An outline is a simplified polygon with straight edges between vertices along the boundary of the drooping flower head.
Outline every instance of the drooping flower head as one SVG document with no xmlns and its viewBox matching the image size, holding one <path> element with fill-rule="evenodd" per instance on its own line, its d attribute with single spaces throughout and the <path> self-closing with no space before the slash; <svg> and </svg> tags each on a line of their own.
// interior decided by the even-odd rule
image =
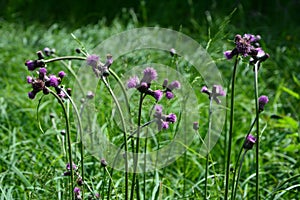
<svg viewBox="0 0 300 200">
<path fill-rule="evenodd" d="M 245 140 L 244 145 L 243 143 L 243 148 L 247 150 L 248 150 L 252 149 L 256 141 L 256 139 L 253 135 L 249 134 Z"/>
<path fill-rule="evenodd" d="M 259 112 L 262 112 L 264 109 L 264 107 L 269 101 L 268 97 L 264 95 L 263 95 L 261 96 L 260 96 L 258 100 L 259 104 Z"/>
<path fill-rule="evenodd" d="M 153 93 L 153 95 L 156 100 L 157 101 L 158 101 L 162 98 L 163 94 L 164 93 L 160 90 L 155 90 Z"/>
</svg>

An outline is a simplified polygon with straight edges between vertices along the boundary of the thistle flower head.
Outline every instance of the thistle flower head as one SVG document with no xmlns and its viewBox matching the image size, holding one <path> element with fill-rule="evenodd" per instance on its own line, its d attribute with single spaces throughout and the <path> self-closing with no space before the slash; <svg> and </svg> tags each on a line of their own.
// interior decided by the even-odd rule
<svg viewBox="0 0 300 200">
<path fill-rule="evenodd" d="M 89 55 L 86 60 L 87 64 L 88 65 L 94 67 L 92 68 L 96 68 L 99 60 L 99 57 L 97 55 L 91 54 L 93 55 Z"/>
<path fill-rule="evenodd" d="M 177 118 L 175 114 L 172 113 L 170 114 L 166 117 L 166 121 L 172 123 L 176 122 Z"/>
<path fill-rule="evenodd" d="M 69 170 L 71 170 L 71 166 L 70 163 L 67 163 L 66 165 L 66 169 Z M 72 166 L 73 170 L 76 170 L 77 168 L 76 164 L 72 163 Z"/>
<path fill-rule="evenodd" d="M 33 78 L 31 76 L 27 76 L 27 83 L 31 84 L 33 82 Z"/>
<path fill-rule="evenodd" d="M 25 67 L 26 65 L 29 71 L 33 71 L 37 66 L 37 65 L 36 61 L 28 60 L 25 62 Z"/>
<path fill-rule="evenodd" d="M 253 135 L 249 134 L 245 140 L 244 145 L 243 143 L 243 148 L 247 150 L 248 150 L 252 149 L 254 144 L 255 144 L 256 140 L 256 139 Z"/>
<path fill-rule="evenodd" d="M 198 130 L 199 128 L 199 123 L 197 122 L 193 122 L 193 128 L 194 130 Z"/>
<path fill-rule="evenodd" d="M 263 95 L 261 96 L 260 96 L 258 100 L 259 104 L 259 112 L 262 112 L 264 109 L 264 107 L 269 101 L 268 97 L 264 95 Z"/>
<path fill-rule="evenodd" d="M 158 101 L 162 98 L 163 94 L 164 93 L 160 90 L 156 90 L 153 92 L 153 96 L 156 100 L 157 101 Z"/>
<path fill-rule="evenodd" d="M 258 66 L 262 62 L 269 58 L 269 54 L 265 53 L 259 46 L 259 45 L 258 41 L 262 38 L 259 35 L 245 34 L 244 33 L 243 37 L 240 35 L 236 35 L 235 38 L 235 48 L 231 51 L 226 51 L 224 52 L 224 56 L 228 59 L 232 59 L 233 56 L 238 54 L 243 56 L 244 57 L 251 56 L 250 60 L 250 64 L 254 64 L 258 62 Z"/>
<path fill-rule="evenodd" d="M 81 188 L 75 187 L 74 189 L 74 193 L 77 195 L 79 195 L 81 190 L 79 189 Z"/>
<path fill-rule="evenodd" d="M 138 77 L 136 76 L 134 76 L 130 78 L 127 83 L 127 87 L 130 88 L 136 88 L 138 86 L 139 82 L 140 82 Z"/>
<path fill-rule="evenodd" d="M 172 91 L 166 91 L 166 97 L 167 99 L 171 99 L 174 98 L 174 95 Z"/>
<path fill-rule="evenodd" d="M 33 91 L 29 92 L 28 91 L 28 96 L 30 99 L 34 99 L 36 95 L 37 94 Z"/>
<path fill-rule="evenodd" d="M 107 163 L 105 159 L 103 157 L 100 162 L 102 167 L 106 167 L 107 165 Z"/>
<path fill-rule="evenodd" d="M 58 78 L 59 76 L 62 80 L 63 76 L 64 78 L 66 74 L 64 71 L 60 71 L 58 74 Z"/>
<path fill-rule="evenodd" d="M 157 76 L 157 73 L 155 69 L 150 67 L 148 67 L 144 70 L 143 74 L 144 72 L 144 75 L 141 81 L 142 82 L 151 83 L 151 81 L 156 80 Z"/>
<path fill-rule="evenodd" d="M 57 77 L 54 75 L 50 75 L 49 80 L 49 85 L 53 87 L 57 87 L 59 85 L 59 81 Z"/>
<path fill-rule="evenodd" d="M 180 82 L 176 80 L 177 81 L 174 81 L 168 85 L 168 89 L 172 91 L 174 89 L 179 89 L 181 86 Z"/>
</svg>

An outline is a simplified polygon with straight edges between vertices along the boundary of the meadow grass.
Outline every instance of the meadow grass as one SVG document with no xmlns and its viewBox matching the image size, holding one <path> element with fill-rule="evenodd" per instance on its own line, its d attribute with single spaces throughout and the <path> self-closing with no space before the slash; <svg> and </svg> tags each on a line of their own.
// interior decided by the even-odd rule
<svg viewBox="0 0 300 200">
<path fill-rule="evenodd" d="M 87 49 L 92 49 L 100 42 L 112 35 L 138 26 L 133 20 L 125 25 L 119 20 L 115 20 L 109 27 L 103 22 L 74 29 L 56 24 L 47 27 L 37 24 L 26 26 L 16 23 L 1 22 L 0 35 L 5 37 L 0 42 L 0 50 L 1 54 L 0 63 L 0 87 L 1 91 L 0 102 L 0 136 L 1 140 L 0 163 L 0 193 L 1 199 L 66 199 L 62 194 L 66 191 L 67 177 L 62 176 L 65 170 L 66 161 L 65 154 L 61 146 L 61 130 L 65 129 L 62 111 L 57 102 L 48 96 L 43 99 L 39 107 L 39 122 L 37 118 L 37 110 L 38 98 L 32 101 L 26 96 L 31 87 L 26 82 L 27 71 L 24 65 L 25 60 L 35 56 L 35 52 L 47 46 L 56 49 L 57 54 L 62 55 L 73 54 L 78 45 L 71 36 L 71 32 L 84 43 Z M 209 25 L 194 22 L 191 29 L 183 27 L 180 31 L 188 34 L 205 47 L 216 63 L 223 75 L 226 87 L 230 84 L 233 62 L 225 60 L 222 52 L 233 47 L 233 39 L 235 34 L 247 32 L 260 34 L 263 39 L 263 46 L 271 57 L 268 61 L 264 63 L 259 72 L 259 86 L 260 94 L 268 95 L 271 100 L 260 117 L 260 186 L 262 199 L 299 199 L 300 178 L 299 147 L 300 134 L 299 129 L 299 97 L 300 93 L 299 60 L 300 55 L 299 39 L 296 30 L 290 32 L 286 31 L 279 34 L 275 27 L 271 30 L 266 27 L 259 26 L 249 30 L 245 24 L 241 28 L 230 23 L 230 16 L 209 21 Z M 201 143 L 199 139 L 195 139 L 187 151 L 185 158 L 181 157 L 165 169 L 150 172 L 146 174 L 146 199 L 201 199 L 204 193 L 205 159 L 198 154 Z M 252 121 L 255 117 L 253 78 L 253 69 L 245 63 L 240 63 L 237 70 L 235 94 L 235 125 L 233 137 L 231 162 L 233 167 L 241 145 Z M 223 196 L 225 164 L 225 130 L 217 144 L 210 153 L 210 168 L 207 186 L 210 199 L 217 199 Z M 255 151 L 251 150 L 245 157 L 237 190 L 237 199 L 255 199 Z M 110 179 L 103 171 L 99 159 L 85 151 L 84 156 L 86 181 L 95 191 L 106 197 L 107 185 L 102 185 Z M 112 179 L 114 186 L 113 194 L 121 199 L 124 191 L 124 175 L 120 172 L 114 172 Z M 203 105 L 207 111 L 208 103 L 200 92 L 201 88 L 199 77 L 193 74 L 189 78 L 190 83 L 198 93 L 199 104 Z M 207 132 L 207 126 L 201 123 L 199 132 L 202 136 Z M 112 65 L 114 71 L 120 72 L 124 70 L 123 66 Z M 53 71 L 61 71 L 62 65 L 53 65 Z M 71 133 L 76 134 L 76 125 L 71 123 Z M 98 119 L 105 121 L 106 112 L 101 115 Z M 99 109 L 103 110 L 107 104 L 98 105 Z M 208 112 L 203 111 L 202 116 L 207 118 Z M 67 77 L 65 82 L 72 81 L 72 77 Z M 50 116 L 51 112 L 55 117 L 55 123 Z M 80 67 L 79 62 L 74 62 L 75 67 Z M 125 65 L 131 60 L 125 60 L 123 64 Z M 141 55 L 138 59 L 147 59 Z M 113 102 L 110 98 L 108 106 Z M 71 115 L 71 121 L 76 117 Z"/>
</svg>

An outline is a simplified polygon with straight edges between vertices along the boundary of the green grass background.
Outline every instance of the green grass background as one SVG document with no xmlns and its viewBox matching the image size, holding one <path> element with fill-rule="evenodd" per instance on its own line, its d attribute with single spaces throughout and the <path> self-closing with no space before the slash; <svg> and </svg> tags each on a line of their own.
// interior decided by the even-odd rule
<svg viewBox="0 0 300 200">
<path fill-rule="evenodd" d="M 47 131 L 42 135 L 36 117 L 37 100 L 29 100 L 27 96 L 30 87 L 26 82 L 26 77 L 29 73 L 24 65 L 24 60 L 35 58 L 35 52 L 47 46 L 55 49 L 59 55 L 73 54 L 77 44 L 69 34 L 74 33 L 89 49 L 93 49 L 100 42 L 114 34 L 137 27 L 156 26 L 170 28 L 184 33 L 195 39 L 205 48 L 211 42 L 207 50 L 215 61 L 224 78 L 225 84 L 229 83 L 233 62 L 223 59 L 223 51 L 234 48 L 233 39 L 236 34 L 252 33 L 261 35 L 264 49 L 272 56 L 263 65 L 259 73 L 260 94 L 268 95 L 270 100 L 260 121 L 263 131 L 261 139 L 261 181 L 262 195 L 265 199 L 276 187 L 281 186 L 275 197 L 279 199 L 300 199 L 299 177 L 286 182 L 283 181 L 300 173 L 299 149 L 300 133 L 299 129 L 300 97 L 300 63 L 300 48 L 299 37 L 300 33 L 299 14 L 300 4 L 298 0 L 283 1 L 279 0 L 271 1 L 217 1 L 172 1 L 168 2 L 154 1 L 115 1 L 111 3 L 99 1 L 65 1 L 61 2 L 51 1 L 14 1 L 2 0 L 0 4 L 0 131 L 0 199 L 59 199 L 58 191 L 63 190 L 60 185 L 65 179 L 60 175 L 64 172 L 65 165 L 60 146 L 58 142 L 59 130 L 63 128 L 63 119 L 57 103 L 47 96 L 41 105 L 41 123 Z M 199 141 L 195 141 L 187 153 L 188 158 L 186 163 L 182 157 L 167 169 L 163 181 L 162 198 L 167 199 L 175 199 L 182 198 L 184 181 L 181 177 L 186 169 L 186 195 L 201 199 L 204 182 L 204 159 L 197 156 Z M 254 117 L 253 84 L 252 69 L 242 62 L 238 70 L 236 94 L 235 133 L 233 147 L 233 163 L 244 135 Z M 241 177 L 241 182 L 238 192 L 238 199 L 254 199 L 254 165 L 255 155 L 253 150 L 247 154 Z M 215 170 L 210 171 L 221 177 L 211 180 L 209 187 L 212 200 L 223 190 L 222 177 L 224 170 L 224 138 L 221 138 L 212 152 Z M 87 156 L 87 174 L 89 182 L 98 190 L 102 176 L 102 172 L 96 159 Z M 156 186 L 162 178 L 162 170 L 155 175 L 160 178 L 146 189 L 150 198 Z M 52 127 L 49 113 L 57 114 L 58 131 Z M 121 181 L 122 174 L 116 174 L 114 178 Z M 117 72 L 119 66 L 114 66 Z M 230 14 L 236 7 L 236 11 Z"/>
</svg>

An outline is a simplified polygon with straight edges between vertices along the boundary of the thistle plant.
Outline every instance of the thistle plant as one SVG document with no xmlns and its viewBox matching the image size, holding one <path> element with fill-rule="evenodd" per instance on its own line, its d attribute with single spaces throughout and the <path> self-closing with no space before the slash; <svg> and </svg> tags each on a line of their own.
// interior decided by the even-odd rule
<svg viewBox="0 0 300 200">
<path fill-rule="evenodd" d="M 239 58 L 241 57 L 243 58 L 250 57 L 249 62 L 250 65 L 254 65 L 254 93 L 256 116 L 256 176 L 256 199 L 259 199 L 259 138 L 259 118 L 258 89 L 258 71 L 260 66 L 262 62 L 269 58 L 269 54 L 265 53 L 259 45 L 259 41 L 261 38 L 259 35 L 245 34 L 244 33 L 243 38 L 240 34 L 235 36 L 235 48 L 232 50 L 224 52 L 224 56 L 229 60 L 235 57 L 235 61 L 231 81 L 231 89 L 230 112 L 230 121 L 228 137 L 228 143 L 226 167 L 225 180 L 225 192 L 224 199 L 228 199 L 229 183 L 229 178 L 231 157 L 231 153 L 233 134 L 234 122 L 233 124 L 234 112 L 234 97 L 236 73 Z"/>
<path fill-rule="evenodd" d="M 207 144 L 205 144 L 207 150 L 206 155 L 205 175 L 204 180 L 205 178 L 205 180 L 204 199 L 208 199 L 208 185 L 207 187 L 208 182 L 209 164 L 209 155 L 211 139 L 211 132 L 212 116 L 213 108 L 212 104 L 214 100 L 217 104 L 220 104 L 221 103 L 220 96 L 225 96 L 225 92 L 222 87 L 223 86 L 218 85 L 214 85 L 211 91 L 205 86 L 202 87 L 201 92 L 207 94 L 209 98 L 209 106 L 208 125 L 208 130 L 207 135 L 208 137 Z M 196 124 L 194 124 L 194 129 L 197 130 Z"/>
</svg>

